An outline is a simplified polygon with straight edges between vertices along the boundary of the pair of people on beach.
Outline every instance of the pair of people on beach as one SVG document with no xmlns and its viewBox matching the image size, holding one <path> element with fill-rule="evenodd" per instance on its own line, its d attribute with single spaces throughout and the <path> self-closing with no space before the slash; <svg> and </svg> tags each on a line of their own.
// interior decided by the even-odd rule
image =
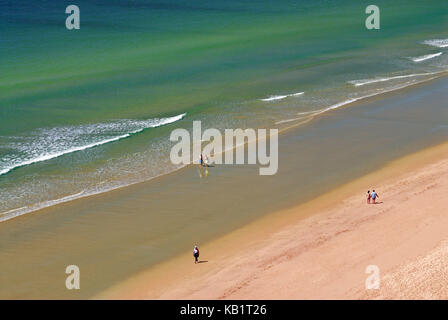
<svg viewBox="0 0 448 320">
<path fill-rule="evenodd" d="M 373 205 L 374 204 L 376 203 L 376 199 L 380 197 L 379 196 L 375 191 L 376 190 L 372 190 L 372 192 L 371 194 L 369 189 L 367 192 L 367 204 L 370 204 L 372 200 Z"/>
<path fill-rule="evenodd" d="M 208 157 L 205 155 L 201 154 L 200 157 L 200 165 L 202 166 L 206 166 L 206 167 L 210 166 L 208 164 Z"/>
</svg>

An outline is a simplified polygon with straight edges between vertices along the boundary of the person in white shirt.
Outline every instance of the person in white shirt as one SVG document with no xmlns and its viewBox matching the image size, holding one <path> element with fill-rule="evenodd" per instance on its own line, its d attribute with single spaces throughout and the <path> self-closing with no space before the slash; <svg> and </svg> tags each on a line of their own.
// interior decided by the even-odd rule
<svg viewBox="0 0 448 320">
<path fill-rule="evenodd" d="M 199 250 L 197 246 L 196 245 L 194 246 L 193 255 L 195 259 L 195 264 L 197 264 L 199 262 L 198 257 L 199 259 Z"/>
</svg>

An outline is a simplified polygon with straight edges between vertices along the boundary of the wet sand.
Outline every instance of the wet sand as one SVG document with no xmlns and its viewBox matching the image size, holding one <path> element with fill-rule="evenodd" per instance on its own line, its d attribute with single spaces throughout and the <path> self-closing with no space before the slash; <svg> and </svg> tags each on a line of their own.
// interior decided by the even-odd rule
<svg viewBox="0 0 448 320">
<path fill-rule="evenodd" d="M 292 208 L 369 173 L 395 159 L 447 140 L 448 134 L 446 101 L 448 93 L 448 79 L 445 78 L 401 91 L 360 102 L 346 108 L 326 113 L 303 126 L 286 132 L 279 138 L 279 172 L 273 176 L 258 176 L 258 166 L 214 166 L 207 178 L 200 178 L 197 167 L 193 166 L 153 180 L 103 194 L 73 201 L 25 215 L 0 223 L 0 259 L 2 272 L 0 276 L 0 298 L 50 298 L 73 299 L 94 297 L 138 274 L 187 252 L 189 261 L 192 245 L 197 242 L 201 248 L 219 238 L 272 213 Z M 81 290 L 66 290 L 65 285 L 65 267 L 72 264 L 79 265 L 81 272 Z M 277 214 L 268 227 L 270 232 L 281 226 L 283 219 Z M 307 210 L 301 210 L 294 215 L 301 220 L 308 215 Z M 261 228 L 252 233 L 264 235 Z M 212 251 L 221 252 L 219 245 Z M 235 248 L 241 243 L 235 242 Z"/>
<path fill-rule="evenodd" d="M 201 247 L 201 264 L 194 265 L 192 256 L 187 254 L 147 271 L 97 298 L 150 299 L 448 299 L 448 219 L 446 207 L 446 195 L 448 191 L 448 144 L 444 144 L 397 160 L 378 171 L 361 178 L 305 204 L 280 212 L 257 221 L 226 236 Z M 366 289 L 365 283 L 368 276 L 365 269 L 371 264 L 379 267 L 380 289 Z M 364 191 L 374 185 L 381 196 L 376 204 L 365 204 Z"/>
</svg>

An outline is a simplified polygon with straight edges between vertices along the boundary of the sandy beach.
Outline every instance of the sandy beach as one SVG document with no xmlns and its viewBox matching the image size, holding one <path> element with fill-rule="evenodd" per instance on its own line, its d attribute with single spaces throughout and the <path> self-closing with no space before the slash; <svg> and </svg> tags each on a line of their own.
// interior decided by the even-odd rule
<svg viewBox="0 0 448 320">
<path fill-rule="evenodd" d="M 377 171 L 340 187 L 335 190 L 302 205 L 270 215 L 212 242 L 200 245 L 202 263 L 195 265 L 191 254 L 186 254 L 159 265 L 100 295 L 96 298 L 154 299 L 448 299 L 448 218 L 445 201 L 448 190 L 448 144 L 443 144 L 393 161 Z M 366 290 L 366 267 L 373 264 L 379 268 L 380 288 Z M 367 205 L 363 194 L 374 187 L 380 195 L 379 203 Z"/>
<path fill-rule="evenodd" d="M 445 106 L 448 80 L 444 78 L 365 100 L 349 107 L 328 112 L 301 127 L 289 130 L 281 135 L 279 142 L 280 166 L 275 176 L 259 176 L 257 166 L 215 166 L 208 177 L 202 179 L 196 166 L 124 188 L 55 205 L 0 223 L 0 261 L 9 261 L 2 266 L 0 298 L 81 299 L 101 298 L 146 299 L 196 299 L 241 298 L 248 299 L 347 298 L 394 297 L 395 278 L 406 284 L 402 272 L 439 256 L 443 249 L 432 252 L 446 237 L 442 200 L 442 194 L 446 192 L 442 173 L 446 172 L 446 164 L 436 162 L 448 159 L 446 146 L 433 147 L 447 141 L 446 112 Z M 80 267 L 82 278 L 81 290 L 67 290 L 65 286 L 66 266 L 75 264 Z M 365 291 L 366 269 L 370 265 L 379 266 L 383 291 Z M 366 206 L 365 194 L 368 189 L 377 189 L 382 204 Z M 194 266 L 192 252 L 194 243 L 200 245 L 202 263 Z M 444 295 L 425 282 L 423 286 L 431 294 Z M 434 274 L 422 275 L 411 272 L 418 280 Z M 373 136 L 376 143 L 366 146 Z M 400 295 L 413 292 L 402 289 Z M 416 288 L 418 295 L 426 291 Z"/>
</svg>

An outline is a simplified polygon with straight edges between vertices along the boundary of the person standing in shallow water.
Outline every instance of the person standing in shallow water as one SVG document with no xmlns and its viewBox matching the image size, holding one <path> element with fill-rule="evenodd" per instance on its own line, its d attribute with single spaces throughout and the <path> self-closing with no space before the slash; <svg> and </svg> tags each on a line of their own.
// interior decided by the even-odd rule
<svg viewBox="0 0 448 320">
<path fill-rule="evenodd" d="M 196 245 L 194 246 L 193 255 L 195 259 L 195 264 L 199 262 L 198 257 L 199 259 L 199 250 L 197 246 Z"/>
<path fill-rule="evenodd" d="M 367 193 L 367 198 L 366 196 L 367 202 L 367 204 L 370 204 L 371 197 L 370 190 L 368 190 Z"/>
</svg>

